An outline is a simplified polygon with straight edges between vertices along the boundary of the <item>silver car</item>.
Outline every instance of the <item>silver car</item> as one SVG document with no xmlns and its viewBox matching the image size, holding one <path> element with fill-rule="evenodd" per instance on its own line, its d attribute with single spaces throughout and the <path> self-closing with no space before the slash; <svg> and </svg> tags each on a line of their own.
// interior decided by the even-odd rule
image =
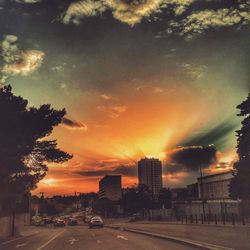
<svg viewBox="0 0 250 250">
<path fill-rule="evenodd" d="M 103 227 L 103 219 L 102 221 L 101 217 L 97 216 L 95 216 L 91 218 L 89 222 L 89 228 L 98 227 Z"/>
</svg>

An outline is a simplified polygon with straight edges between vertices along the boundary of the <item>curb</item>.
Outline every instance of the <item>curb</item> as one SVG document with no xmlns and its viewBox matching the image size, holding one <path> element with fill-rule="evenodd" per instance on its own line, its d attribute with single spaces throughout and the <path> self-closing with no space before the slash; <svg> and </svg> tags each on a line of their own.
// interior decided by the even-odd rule
<svg viewBox="0 0 250 250">
<path fill-rule="evenodd" d="M 199 223 L 195 224 L 197 223 L 190 224 L 192 223 L 185 224 L 187 223 L 168 222 L 163 222 L 155 221 L 151 222 L 137 221 L 132 223 L 141 224 L 149 224 L 168 225 L 172 225 L 189 226 L 198 226 L 211 227 L 215 227 L 232 228 L 248 228 L 250 227 L 249 223 L 245 225 L 239 224 L 234 224 L 236 225 L 228 224 L 230 223 L 224 225 L 220 224 L 214 224 L 210 223 L 210 224 L 205 223 L 203 224 Z"/>
<path fill-rule="evenodd" d="M 210 243 L 201 242 L 192 240 L 184 239 L 177 237 L 159 234 L 157 233 L 153 233 L 145 231 L 131 229 L 118 226 L 106 226 L 104 227 L 108 228 L 125 231 L 139 234 L 153 237 L 165 240 L 167 240 L 171 241 L 185 245 L 191 246 L 199 249 L 216 250 L 234 250 L 234 248 L 230 248 L 222 246 L 210 244 Z"/>
</svg>

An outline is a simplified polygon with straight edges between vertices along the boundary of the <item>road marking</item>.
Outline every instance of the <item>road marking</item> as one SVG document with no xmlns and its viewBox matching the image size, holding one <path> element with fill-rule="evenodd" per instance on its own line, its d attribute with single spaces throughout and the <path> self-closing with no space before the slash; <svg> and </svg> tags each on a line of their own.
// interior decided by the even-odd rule
<svg viewBox="0 0 250 250">
<path fill-rule="evenodd" d="M 64 230 L 60 232 L 57 234 L 44 244 L 35 250 L 40 250 L 47 246 L 49 244 L 59 236 L 67 230 L 65 228 Z"/>
<path fill-rule="evenodd" d="M 117 238 L 122 239 L 127 241 L 129 239 L 125 237 L 126 236 L 121 235 L 117 235 Z"/>
<path fill-rule="evenodd" d="M 71 245 L 72 245 L 76 242 L 80 240 L 73 238 L 69 240 L 70 244 Z"/>
<path fill-rule="evenodd" d="M 15 246 L 17 248 L 25 246 L 27 243 L 22 243 L 24 244 L 19 244 Z"/>
<path fill-rule="evenodd" d="M 101 244 L 101 241 L 99 240 L 96 241 L 98 242 L 96 243 Z"/>
</svg>

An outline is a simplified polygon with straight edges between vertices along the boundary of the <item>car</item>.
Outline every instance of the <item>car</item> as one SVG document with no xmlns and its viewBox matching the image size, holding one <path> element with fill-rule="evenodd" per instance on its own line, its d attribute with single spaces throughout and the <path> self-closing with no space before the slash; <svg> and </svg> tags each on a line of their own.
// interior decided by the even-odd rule
<svg viewBox="0 0 250 250">
<path fill-rule="evenodd" d="M 68 223 L 69 226 L 74 226 L 78 224 L 78 222 L 76 218 L 69 218 Z"/>
<path fill-rule="evenodd" d="M 89 223 L 91 219 L 91 216 L 88 215 L 84 217 L 84 221 L 85 223 Z"/>
<path fill-rule="evenodd" d="M 66 226 L 66 224 L 64 220 L 62 219 L 56 219 L 54 222 L 54 227 L 62 227 Z"/>
<path fill-rule="evenodd" d="M 48 224 L 52 224 L 53 223 L 53 219 L 48 217 L 44 217 L 46 218 L 43 218 L 43 222 L 45 225 Z"/>
<path fill-rule="evenodd" d="M 101 217 L 97 216 L 95 216 L 91 218 L 89 222 L 89 228 L 98 227 L 103 227 L 103 219 L 102 221 Z"/>
</svg>

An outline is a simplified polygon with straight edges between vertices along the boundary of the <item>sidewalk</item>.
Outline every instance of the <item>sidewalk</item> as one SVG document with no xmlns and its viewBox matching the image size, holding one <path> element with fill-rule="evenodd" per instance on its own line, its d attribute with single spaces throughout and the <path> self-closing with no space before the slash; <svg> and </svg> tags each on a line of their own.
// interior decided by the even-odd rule
<svg viewBox="0 0 250 250">
<path fill-rule="evenodd" d="M 22 228 L 17 231 L 15 236 L 14 237 L 0 238 L 0 244 L 2 244 L 6 242 L 13 241 L 20 238 L 25 237 L 31 236 L 31 235 L 43 232 L 44 231 L 48 228 L 44 227 L 30 226 L 29 226 L 23 226 Z"/>
<path fill-rule="evenodd" d="M 206 220 L 202 225 L 201 221 L 198 221 L 197 225 L 195 221 L 192 223 L 188 222 L 187 225 L 185 221 L 183 221 L 183 223 L 180 221 L 152 221 L 146 220 L 144 221 L 138 221 L 134 223 L 139 224 L 165 224 L 180 225 L 197 226 L 206 226 L 223 227 L 244 227 L 242 228 L 250 227 L 250 223 L 248 222 L 246 222 L 246 225 L 244 225 L 240 222 L 236 222 L 233 226 L 232 222 L 226 222 L 224 225 L 221 221 L 216 224 L 214 223 L 216 222 L 212 222 L 208 223 Z"/>
<path fill-rule="evenodd" d="M 240 226 L 230 226 L 202 225 L 176 224 L 161 222 L 143 222 L 136 222 L 132 223 L 126 222 L 128 223 L 115 223 L 111 224 L 111 225 L 129 229 L 142 230 L 148 232 L 166 235 L 167 236 L 178 237 L 184 239 L 197 241 L 204 242 L 211 244 L 218 245 L 239 250 L 250 250 L 250 227 Z"/>
</svg>

